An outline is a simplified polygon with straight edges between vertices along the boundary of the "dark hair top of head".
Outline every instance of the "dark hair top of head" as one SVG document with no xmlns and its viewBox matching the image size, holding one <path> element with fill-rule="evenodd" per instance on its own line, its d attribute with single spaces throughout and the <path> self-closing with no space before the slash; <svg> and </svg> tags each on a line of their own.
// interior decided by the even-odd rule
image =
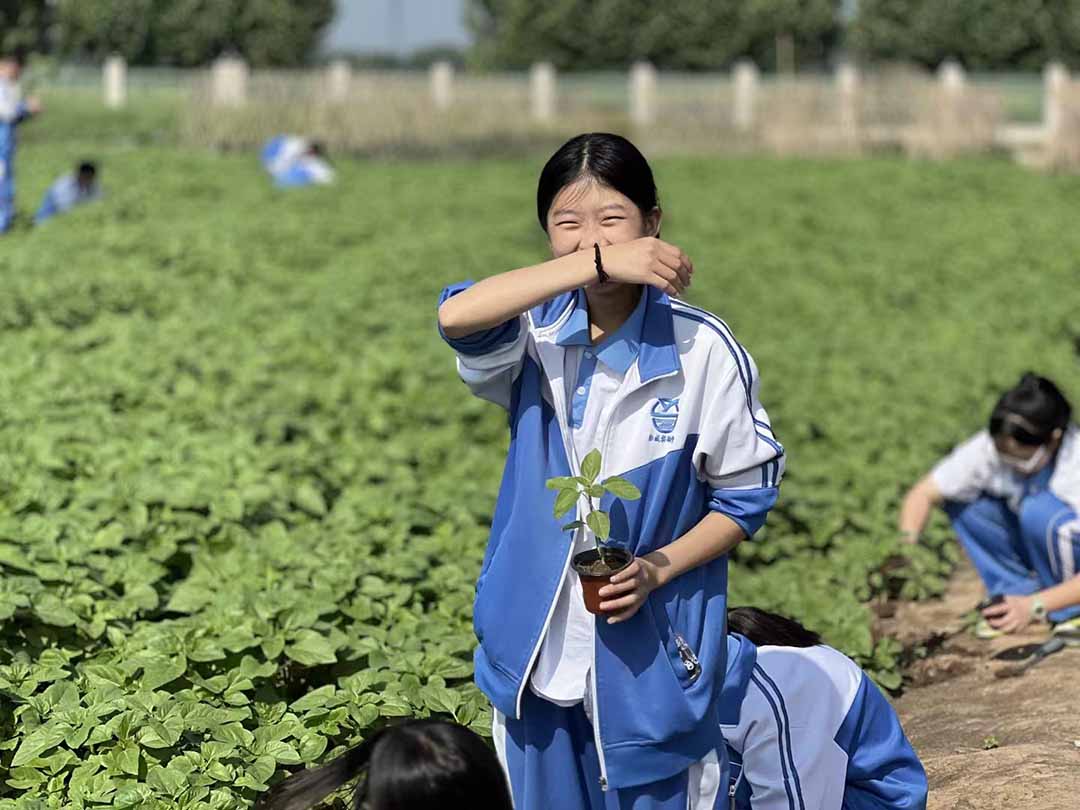
<svg viewBox="0 0 1080 810">
<path fill-rule="evenodd" d="M 642 153 L 625 137 L 608 133 L 586 133 L 572 138 L 555 152 L 542 169 L 537 189 L 537 213 L 542 228 L 547 231 L 547 215 L 555 198 L 563 188 L 584 177 L 588 177 L 619 192 L 631 200 L 645 216 L 658 207 L 658 197 L 652 170 Z"/>
<path fill-rule="evenodd" d="M 425 720 L 408 722 L 386 728 L 326 765 L 293 775 L 272 789 L 257 805 L 258 810 L 307 810 L 350 781 L 363 776 L 354 793 L 354 805 L 357 810 L 410 810 L 414 808 L 467 808 L 479 810 L 512 810 L 510 795 L 503 771 L 493 751 L 477 734 L 462 726 L 440 721 Z"/>
<path fill-rule="evenodd" d="M 3 57 L 15 63 L 20 67 L 25 67 L 28 58 L 27 49 L 23 46 L 17 46 L 8 50 L 4 53 Z"/>
<path fill-rule="evenodd" d="M 1066 430 L 1072 417 L 1071 404 L 1052 380 L 1027 371 L 1017 384 L 1002 395 L 993 409 L 989 423 L 989 431 L 993 437 L 1012 437 L 1022 444 L 1037 445 L 1047 443 L 1055 430 Z"/>
<path fill-rule="evenodd" d="M 78 164 L 77 171 L 80 174 L 84 174 L 95 175 L 97 171 L 97 165 L 92 161 L 83 161 Z"/>
<path fill-rule="evenodd" d="M 820 635 L 808 629 L 793 619 L 752 607 L 729 608 L 727 616 L 729 631 L 740 634 L 757 646 L 775 645 L 802 648 L 815 646 L 821 643 Z"/>
</svg>

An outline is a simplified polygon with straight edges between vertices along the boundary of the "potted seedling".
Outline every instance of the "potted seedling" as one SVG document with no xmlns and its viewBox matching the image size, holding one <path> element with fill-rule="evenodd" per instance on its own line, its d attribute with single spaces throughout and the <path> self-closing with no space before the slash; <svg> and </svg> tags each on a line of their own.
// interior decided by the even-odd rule
<svg viewBox="0 0 1080 810">
<path fill-rule="evenodd" d="M 625 479 L 617 476 L 610 477 L 601 482 L 597 482 L 602 460 L 600 451 L 593 449 L 581 462 L 581 476 L 552 478 L 547 481 L 547 487 L 558 492 L 554 507 L 555 518 L 561 519 L 581 504 L 583 499 L 588 502 L 588 510 L 584 516 L 563 526 L 564 531 L 586 530 L 593 536 L 594 548 L 575 554 L 571 564 L 581 579 L 586 610 L 594 614 L 600 614 L 600 589 L 609 583 L 612 576 L 630 565 L 634 557 L 628 550 L 609 545 L 610 519 L 609 514 L 599 508 L 599 500 L 607 493 L 624 500 L 638 500 L 641 494 L 637 487 Z"/>
</svg>

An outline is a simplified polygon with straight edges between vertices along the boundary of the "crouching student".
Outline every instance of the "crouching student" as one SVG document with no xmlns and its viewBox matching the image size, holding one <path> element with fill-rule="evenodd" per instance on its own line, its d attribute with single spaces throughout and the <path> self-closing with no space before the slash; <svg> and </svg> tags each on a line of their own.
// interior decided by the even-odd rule
<svg viewBox="0 0 1080 810">
<path fill-rule="evenodd" d="M 265 145 L 261 153 L 261 161 L 263 166 L 273 179 L 276 186 L 284 188 L 331 184 L 335 178 L 335 172 L 326 159 L 325 149 L 320 142 L 292 135 L 282 135 L 274 138 Z"/>
<path fill-rule="evenodd" d="M 477 735 L 465 727 L 445 722 L 427 720 L 408 722 L 383 729 L 328 764 L 293 775 L 277 785 L 257 803 L 257 810 L 306 810 L 319 804 L 333 792 L 358 779 L 350 806 L 367 810 L 416 810 L 423 808 L 486 810 L 513 810 L 504 774 L 491 748 Z"/>
<path fill-rule="evenodd" d="M 1072 421 L 1072 407 L 1058 387 L 1048 379 L 1028 372 L 1016 385 L 1001 396 L 990 415 L 989 426 L 958 446 L 907 493 L 901 511 L 898 528 L 912 542 L 916 542 L 934 506 L 942 505 L 989 594 L 1004 596 L 1004 600 L 984 610 L 975 635 L 988 638 L 1022 629 L 1033 621 L 1051 621 L 1054 632 L 1071 644 L 1080 642 L 1080 578 L 1076 567 L 1080 549 L 1080 432 Z"/>
<path fill-rule="evenodd" d="M 101 194 L 97 179 L 97 166 L 92 162 L 82 162 L 77 166 L 75 171 L 58 178 L 47 191 L 35 216 L 35 223 L 40 225 L 52 217 L 66 212 L 77 206 L 99 199 Z"/>
<path fill-rule="evenodd" d="M 920 810 L 926 806 L 928 787 L 924 769 L 905 736 L 895 711 L 862 670 L 839 651 L 820 643 L 820 637 L 793 620 L 751 607 L 729 610 L 728 669 L 721 700 L 721 728 L 728 745 L 732 767 L 731 786 L 732 806 L 738 810 Z"/>
</svg>

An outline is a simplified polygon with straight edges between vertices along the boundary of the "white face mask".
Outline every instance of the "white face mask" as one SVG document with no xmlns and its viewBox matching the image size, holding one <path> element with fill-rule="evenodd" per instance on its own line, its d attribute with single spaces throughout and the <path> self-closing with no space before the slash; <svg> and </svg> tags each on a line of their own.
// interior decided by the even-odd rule
<svg viewBox="0 0 1080 810">
<path fill-rule="evenodd" d="M 1023 475 L 1029 475 L 1036 471 L 1042 463 L 1046 457 L 1048 449 L 1046 445 L 1040 445 L 1036 451 L 1031 457 L 1024 459 L 998 452 L 998 456 L 1002 462 L 1017 472 Z"/>
</svg>

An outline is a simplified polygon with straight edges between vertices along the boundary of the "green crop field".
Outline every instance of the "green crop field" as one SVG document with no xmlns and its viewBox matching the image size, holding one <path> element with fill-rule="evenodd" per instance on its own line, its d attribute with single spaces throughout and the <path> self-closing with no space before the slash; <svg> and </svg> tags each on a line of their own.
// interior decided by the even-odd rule
<svg viewBox="0 0 1080 810">
<path fill-rule="evenodd" d="M 36 230 L 21 228 L 0 241 L 0 808 L 244 808 L 289 769 L 320 760 L 395 717 L 439 714 L 485 730 L 490 712 L 471 682 L 471 602 L 507 442 L 505 419 L 495 407 L 469 397 L 433 324 L 440 287 L 534 261 L 545 255 L 531 197 L 542 156 L 511 161 L 381 163 L 341 160 L 337 187 L 282 193 L 270 188 L 252 155 L 215 156 L 157 145 L 99 147 L 107 199 Z M 693 256 L 697 270 L 690 299 L 726 318 L 761 366 L 763 400 L 789 453 L 788 476 L 766 530 L 739 550 L 731 578 L 732 602 L 781 609 L 821 631 L 892 689 L 900 686 L 897 644 L 871 634 L 873 601 L 937 593 L 956 553 L 939 518 L 926 546 L 900 557 L 893 530 L 899 493 L 938 456 L 980 426 L 997 392 L 1030 366 L 1058 379 L 1077 397 L 1080 178 L 1037 176 L 1000 162 L 685 160 L 657 161 L 667 237 Z M 86 152 L 84 141 L 29 138 L 20 163 L 21 205 L 32 208 L 51 177 Z"/>
</svg>

